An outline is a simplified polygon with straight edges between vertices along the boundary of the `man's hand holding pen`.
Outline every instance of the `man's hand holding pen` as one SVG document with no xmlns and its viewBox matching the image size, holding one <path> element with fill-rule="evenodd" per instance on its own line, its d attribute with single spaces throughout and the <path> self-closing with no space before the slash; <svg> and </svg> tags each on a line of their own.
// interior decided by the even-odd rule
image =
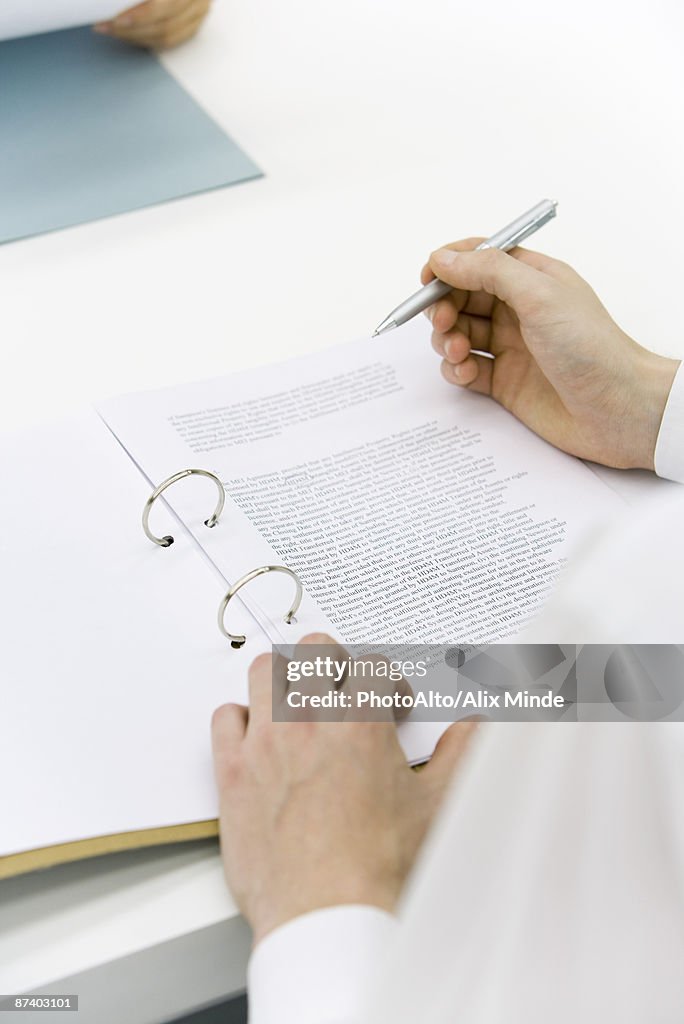
<svg viewBox="0 0 684 1024">
<path fill-rule="evenodd" d="M 424 284 L 437 277 L 451 285 L 454 290 L 427 311 L 433 325 L 432 346 L 442 358 L 441 373 L 448 382 L 492 397 L 537 434 L 567 453 L 611 467 L 653 469 L 658 429 L 679 362 L 648 351 L 618 327 L 587 282 L 567 264 L 521 247 L 508 254 L 492 249 L 473 251 L 480 239 L 465 239 L 435 251 L 421 273 Z"/>
</svg>

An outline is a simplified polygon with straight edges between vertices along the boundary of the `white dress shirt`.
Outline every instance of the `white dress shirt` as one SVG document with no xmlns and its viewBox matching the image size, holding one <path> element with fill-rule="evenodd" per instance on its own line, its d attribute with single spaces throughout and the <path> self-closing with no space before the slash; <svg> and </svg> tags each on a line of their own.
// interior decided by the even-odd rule
<svg viewBox="0 0 684 1024">
<path fill-rule="evenodd" d="M 420 856 L 396 917 L 372 907 L 345 906 L 322 910 L 294 919 L 266 937 L 254 951 L 248 973 L 251 1024 L 580 1024 L 679 1024 L 684 1020 L 684 724 L 578 723 L 574 724 L 493 724 L 482 726 Z M 684 642 L 684 501 L 679 493 L 652 513 L 593 546 L 569 574 L 527 638 L 538 642 L 673 643 Z M 684 368 L 680 367 L 670 394 L 658 438 L 655 463 L 658 474 L 684 483 Z"/>
<path fill-rule="evenodd" d="M 679 367 L 672 385 L 662 420 L 655 453 L 655 470 L 659 476 L 679 482 L 684 482 L 684 361 Z"/>
</svg>

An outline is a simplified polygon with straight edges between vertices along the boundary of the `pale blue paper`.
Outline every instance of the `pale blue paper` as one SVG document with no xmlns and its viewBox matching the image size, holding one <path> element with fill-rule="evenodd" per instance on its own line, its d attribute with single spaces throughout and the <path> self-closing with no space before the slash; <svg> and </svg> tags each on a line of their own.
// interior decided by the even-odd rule
<svg viewBox="0 0 684 1024">
<path fill-rule="evenodd" d="M 182 88 L 152 54 L 95 34 L 88 27 L 0 42 L 0 243 L 89 221 L 260 176 L 262 172 Z"/>
</svg>

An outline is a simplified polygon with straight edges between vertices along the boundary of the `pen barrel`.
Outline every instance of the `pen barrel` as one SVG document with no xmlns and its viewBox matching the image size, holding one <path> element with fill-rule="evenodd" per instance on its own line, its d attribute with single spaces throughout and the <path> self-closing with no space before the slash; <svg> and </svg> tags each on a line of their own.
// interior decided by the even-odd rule
<svg viewBox="0 0 684 1024">
<path fill-rule="evenodd" d="M 448 294 L 453 290 L 452 286 L 436 278 L 427 285 L 423 287 L 413 294 L 394 310 L 391 316 L 397 326 L 400 326 Z"/>
<path fill-rule="evenodd" d="M 478 249 L 496 248 L 505 251 L 512 249 L 536 231 L 556 215 L 556 201 L 544 200 L 479 245 Z M 378 329 L 377 334 L 396 326 L 400 326 L 453 291 L 452 286 L 437 278 L 412 295 L 397 307 L 392 312 Z"/>
<path fill-rule="evenodd" d="M 543 200 L 511 223 L 493 235 L 480 245 L 477 249 L 492 248 L 508 251 L 518 245 L 525 239 L 534 233 L 556 215 L 556 202 L 549 200 Z"/>
<path fill-rule="evenodd" d="M 454 288 L 445 282 L 438 279 L 435 279 L 416 293 L 416 298 L 419 294 L 423 302 L 427 303 L 423 308 L 424 309 L 431 305 L 450 293 Z"/>
</svg>

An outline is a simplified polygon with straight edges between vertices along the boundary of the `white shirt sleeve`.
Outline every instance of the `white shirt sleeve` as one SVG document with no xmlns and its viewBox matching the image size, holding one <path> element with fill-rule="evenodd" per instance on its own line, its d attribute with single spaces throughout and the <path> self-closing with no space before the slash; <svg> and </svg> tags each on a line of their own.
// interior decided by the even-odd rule
<svg viewBox="0 0 684 1024">
<path fill-rule="evenodd" d="M 396 919 L 386 912 L 372 906 L 346 905 L 319 910 L 299 917 L 278 928 L 259 943 L 252 955 L 248 969 L 249 1024 L 358 1024 L 367 1001 L 369 988 L 394 938 L 398 925 Z"/>
<path fill-rule="evenodd" d="M 655 471 L 661 477 L 684 483 L 684 362 L 682 362 L 676 373 L 665 408 L 657 440 L 655 454 Z"/>
</svg>

